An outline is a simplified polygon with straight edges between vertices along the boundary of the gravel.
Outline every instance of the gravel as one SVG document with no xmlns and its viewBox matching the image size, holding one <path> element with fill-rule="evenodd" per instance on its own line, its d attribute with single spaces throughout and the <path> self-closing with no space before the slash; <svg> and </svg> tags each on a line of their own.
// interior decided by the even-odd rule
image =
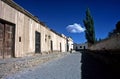
<svg viewBox="0 0 120 79">
<path fill-rule="evenodd" d="M 81 58 L 81 54 L 79 53 L 71 53 L 73 54 L 69 54 L 62 56 L 57 57 L 59 58 L 53 59 L 53 60 L 42 64 L 38 64 L 38 65 L 31 68 L 28 68 L 21 71 L 17 73 L 13 74 L 10 75 L 3 78 L 4 79 L 81 79 L 81 73 L 80 75 L 81 71 L 80 69 L 81 67 L 81 62 L 80 64 Z"/>
<path fill-rule="evenodd" d="M 4 79 L 6 77 L 11 75 L 22 71 L 25 70 L 29 69 L 29 70 L 33 68 L 34 67 L 35 67 L 40 64 L 42 64 L 49 61 L 54 59 L 57 58 L 58 58 L 65 55 L 70 54 L 68 53 L 51 53 L 53 54 L 46 55 L 42 55 L 38 54 L 40 55 L 31 56 L 27 57 L 17 58 L 4 59 L 0 60 L 0 79 Z"/>
</svg>

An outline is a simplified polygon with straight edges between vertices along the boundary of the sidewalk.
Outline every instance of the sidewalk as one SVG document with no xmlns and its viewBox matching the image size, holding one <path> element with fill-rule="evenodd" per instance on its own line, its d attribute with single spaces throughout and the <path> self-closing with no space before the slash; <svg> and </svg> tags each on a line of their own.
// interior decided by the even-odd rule
<svg viewBox="0 0 120 79">
<path fill-rule="evenodd" d="M 23 70 L 27 68 L 31 68 L 38 65 L 39 64 L 41 64 L 47 62 L 56 58 L 58 58 L 62 56 L 64 56 L 70 53 L 68 52 L 63 52 L 65 53 L 62 52 L 60 53 L 53 53 L 44 55 L 38 54 L 34 56 L 25 57 L 19 58 L 15 58 L 5 59 L 1 59 L 0 62 L 0 79 L 5 76 L 16 73 L 17 72 Z"/>
</svg>

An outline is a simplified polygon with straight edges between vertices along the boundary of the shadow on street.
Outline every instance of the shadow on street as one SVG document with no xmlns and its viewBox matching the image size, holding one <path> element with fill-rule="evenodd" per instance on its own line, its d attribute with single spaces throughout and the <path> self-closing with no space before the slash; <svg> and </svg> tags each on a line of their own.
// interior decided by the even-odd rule
<svg viewBox="0 0 120 79">
<path fill-rule="evenodd" d="M 82 73 L 81 71 L 82 79 L 120 79 L 120 72 L 118 67 L 118 69 L 114 67 L 117 67 L 115 66 L 111 66 L 110 64 L 106 64 L 101 61 L 100 60 L 95 58 L 90 54 L 87 52 L 82 52 L 82 57 L 81 61 L 82 65 L 81 67 Z"/>
</svg>

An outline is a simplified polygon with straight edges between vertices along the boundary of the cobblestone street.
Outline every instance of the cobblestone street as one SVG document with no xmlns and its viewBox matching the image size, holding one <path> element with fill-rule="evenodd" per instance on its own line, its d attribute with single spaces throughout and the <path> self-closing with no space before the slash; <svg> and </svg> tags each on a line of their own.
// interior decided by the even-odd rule
<svg viewBox="0 0 120 79">
<path fill-rule="evenodd" d="M 69 54 L 58 58 L 51 61 L 47 62 L 43 64 L 37 65 L 39 66 L 34 67 L 31 69 L 32 68 L 27 69 L 15 74 L 7 76 L 7 77 L 4 78 L 7 79 L 81 79 L 81 74 L 80 76 L 81 72 L 80 70 L 81 66 L 80 62 L 81 60 L 81 54 L 76 52 L 75 53 Z"/>
</svg>

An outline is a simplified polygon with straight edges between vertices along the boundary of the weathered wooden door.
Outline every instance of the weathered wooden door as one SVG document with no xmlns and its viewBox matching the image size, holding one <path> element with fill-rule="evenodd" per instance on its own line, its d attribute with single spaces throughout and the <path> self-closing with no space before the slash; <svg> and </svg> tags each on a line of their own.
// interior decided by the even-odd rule
<svg viewBox="0 0 120 79">
<path fill-rule="evenodd" d="M 0 23 L 0 58 L 9 58 L 14 56 L 14 26 L 6 23 Z"/>
<path fill-rule="evenodd" d="M 5 35 L 4 38 L 4 56 L 5 58 L 9 58 L 13 56 L 13 52 L 14 38 L 14 34 L 13 36 L 14 31 L 14 27 L 11 25 L 5 24 L 5 27 L 4 32 L 5 30 L 4 35 Z"/>
<path fill-rule="evenodd" d="M 3 53 L 4 45 L 3 47 L 4 43 L 4 24 L 2 23 L 0 23 L 0 58 L 3 58 Z"/>
</svg>

